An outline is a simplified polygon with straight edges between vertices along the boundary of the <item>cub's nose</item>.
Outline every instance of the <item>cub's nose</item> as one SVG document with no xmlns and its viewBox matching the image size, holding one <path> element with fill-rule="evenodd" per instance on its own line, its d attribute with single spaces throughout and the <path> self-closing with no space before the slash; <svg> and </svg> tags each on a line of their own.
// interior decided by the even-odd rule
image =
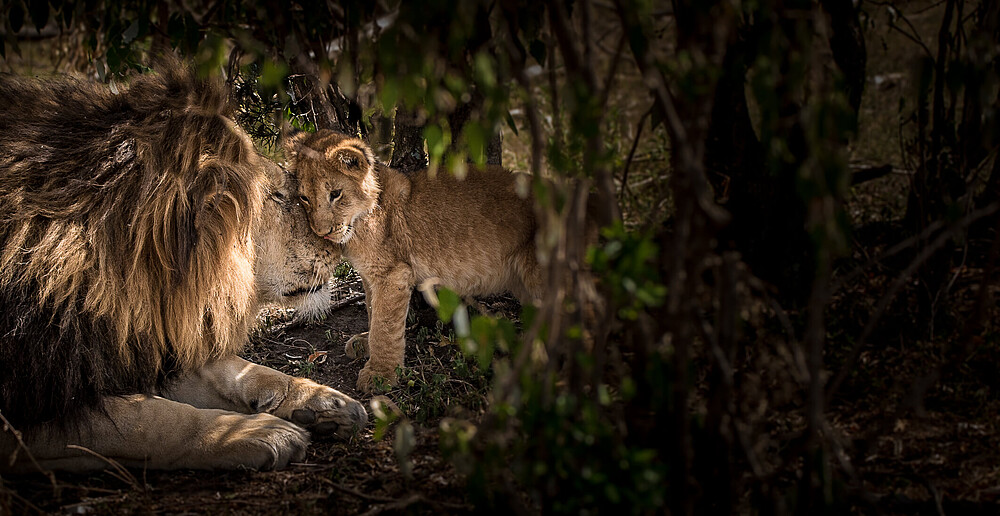
<svg viewBox="0 0 1000 516">
<path fill-rule="evenodd" d="M 320 229 L 313 225 L 310 225 L 311 229 L 313 230 L 315 234 L 322 238 L 329 239 L 332 235 L 335 229 L 331 226 L 329 226 L 324 229 Z"/>
</svg>

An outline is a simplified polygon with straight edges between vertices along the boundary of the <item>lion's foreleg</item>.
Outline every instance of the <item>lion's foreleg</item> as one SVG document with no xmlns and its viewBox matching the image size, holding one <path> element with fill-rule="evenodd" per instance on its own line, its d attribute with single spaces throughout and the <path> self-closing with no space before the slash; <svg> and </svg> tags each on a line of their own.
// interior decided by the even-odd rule
<svg viewBox="0 0 1000 516">
<path fill-rule="evenodd" d="M 213 361 L 199 369 L 185 374 L 163 394 L 168 398 L 202 408 L 216 408 L 245 413 L 267 413 L 296 423 L 307 428 L 316 434 L 331 435 L 348 438 L 367 424 L 367 414 L 361 404 L 336 390 L 304 378 L 292 377 L 271 368 L 254 364 L 234 355 Z"/>
<path fill-rule="evenodd" d="M 358 391 L 371 392 L 375 386 L 376 378 L 382 378 L 389 386 L 396 383 L 396 367 L 403 367 L 405 351 L 405 324 L 414 278 L 412 270 L 406 266 L 400 266 L 390 270 L 384 275 L 370 277 L 368 281 L 373 292 L 369 324 L 368 346 L 370 355 L 369 360 L 360 372 L 357 385 Z"/>
<path fill-rule="evenodd" d="M 220 410 L 201 409 L 159 397 L 133 396 L 105 398 L 103 410 L 96 410 L 71 431 L 51 426 L 38 428 L 25 435 L 27 445 L 40 466 L 46 469 L 85 471 L 110 467 L 110 460 L 125 466 L 158 469 L 233 469 L 241 467 L 264 469 L 284 467 L 290 462 L 302 459 L 309 441 L 308 433 L 296 425 L 267 414 L 246 415 Z M 21 453 L 11 469 L 18 471 L 32 471 L 36 466 Z M 5 453 L 0 462 L 0 469 L 8 469 L 10 454 Z"/>
</svg>

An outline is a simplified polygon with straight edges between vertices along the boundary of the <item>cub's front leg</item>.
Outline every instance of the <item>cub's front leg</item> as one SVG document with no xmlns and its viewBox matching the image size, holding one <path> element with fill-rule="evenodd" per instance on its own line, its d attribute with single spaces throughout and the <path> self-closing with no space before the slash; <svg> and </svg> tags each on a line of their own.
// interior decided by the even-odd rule
<svg viewBox="0 0 1000 516">
<path fill-rule="evenodd" d="M 331 388 L 303 378 L 292 377 L 270 368 L 251 363 L 234 355 L 216 360 L 195 371 L 185 374 L 163 394 L 168 398 L 202 408 L 215 408 L 251 414 L 256 413 L 267 413 L 295 423 L 308 429 L 315 435 L 330 435 L 342 438 L 350 438 L 367 425 L 367 414 L 362 405 L 355 400 Z"/>
<path fill-rule="evenodd" d="M 368 342 L 369 332 L 365 332 L 352 336 L 345 345 L 345 354 L 353 360 L 362 357 L 368 356 Z M 371 322 L 371 311 L 373 291 L 370 285 L 363 274 L 362 276 L 362 283 L 365 294 L 365 304 L 368 321 Z"/>
<path fill-rule="evenodd" d="M 382 378 L 389 386 L 397 383 L 396 368 L 403 366 L 405 353 L 405 324 L 414 278 L 412 270 L 407 266 L 398 266 L 383 274 L 370 274 L 366 281 L 366 294 L 370 314 L 367 344 L 370 359 L 358 374 L 357 390 L 371 393 L 375 386 L 376 378 Z"/>
</svg>

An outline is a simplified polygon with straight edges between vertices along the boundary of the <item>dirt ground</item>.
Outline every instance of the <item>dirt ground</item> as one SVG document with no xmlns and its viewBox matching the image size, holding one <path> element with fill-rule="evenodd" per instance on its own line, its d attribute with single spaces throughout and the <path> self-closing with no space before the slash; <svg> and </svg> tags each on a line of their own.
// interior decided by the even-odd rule
<svg viewBox="0 0 1000 516">
<path fill-rule="evenodd" d="M 461 478 L 439 452 L 437 436 L 440 419 L 448 415 L 476 416 L 463 406 L 449 407 L 448 395 L 462 395 L 464 385 L 444 385 L 440 392 L 445 396 L 427 417 L 428 407 L 421 405 L 426 385 L 418 380 L 411 386 L 406 384 L 383 394 L 405 409 L 414 428 L 415 444 L 408 458 L 413 468 L 408 476 L 400 470 L 391 430 L 383 439 L 374 440 L 375 418 L 371 417 L 369 427 L 350 442 L 322 441 L 312 443 L 305 460 L 281 471 L 264 472 L 128 471 L 123 474 L 110 469 L 93 475 L 56 474 L 56 485 L 43 475 L 1 479 L 0 493 L 9 493 L 16 514 L 351 514 L 391 512 L 430 513 L 460 513 L 470 511 Z M 369 406 L 372 396 L 359 394 L 353 387 L 364 360 L 351 360 L 345 355 L 344 344 L 350 336 L 368 329 L 360 281 L 354 276 L 334 286 L 332 310 L 323 321 L 303 323 L 293 320 L 289 312 L 274 309 L 262 311 L 262 329 L 254 336 L 245 357 L 293 375 L 305 376 L 340 390 Z M 424 303 L 414 302 L 407 337 L 407 364 L 411 375 L 441 375 L 457 355 L 455 346 L 439 340 L 435 311 Z M 516 302 L 499 297 L 491 306 L 497 308 L 516 306 Z M 431 330 L 419 331 L 421 324 Z"/>
</svg>

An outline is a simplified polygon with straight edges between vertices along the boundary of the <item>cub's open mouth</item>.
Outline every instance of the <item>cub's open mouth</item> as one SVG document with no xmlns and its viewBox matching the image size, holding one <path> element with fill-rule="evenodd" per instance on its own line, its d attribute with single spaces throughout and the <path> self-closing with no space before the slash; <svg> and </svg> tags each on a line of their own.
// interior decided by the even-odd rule
<svg viewBox="0 0 1000 516">
<path fill-rule="evenodd" d="M 294 297 L 314 293 L 322 289 L 325 283 L 321 283 L 313 286 L 299 288 L 285 293 L 284 292 L 283 297 Z"/>
</svg>

